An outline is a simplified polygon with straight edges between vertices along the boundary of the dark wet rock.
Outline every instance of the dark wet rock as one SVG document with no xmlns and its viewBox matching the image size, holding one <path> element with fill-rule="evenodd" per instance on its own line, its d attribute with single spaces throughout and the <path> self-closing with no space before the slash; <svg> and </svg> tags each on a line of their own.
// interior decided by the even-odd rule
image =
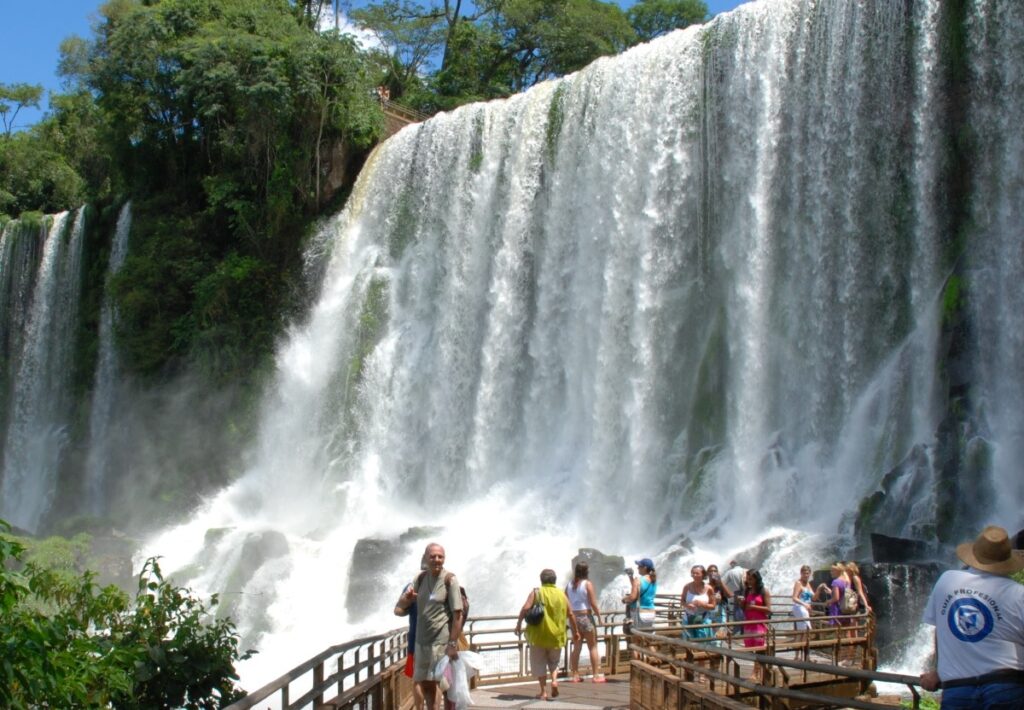
<svg viewBox="0 0 1024 710">
<path fill-rule="evenodd" d="M 566 581 L 570 581 L 577 563 L 583 561 L 587 562 L 589 567 L 589 577 L 595 588 L 596 595 L 600 596 L 602 590 L 610 584 L 615 578 L 623 573 L 626 565 L 625 559 L 621 556 L 607 555 L 594 548 L 580 548 L 578 554 L 572 558 L 571 569 Z"/>
<path fill-rule="evenodd" d="M 407 546 L 401 539 L 385 539 L 365 538 L 357 541 L 353 553 L 346 598 L 346 609 L 350 618 L 355 618 L 372 610 L 377 610 L 383 605 L 392 604 L 401 590 L 382 590 L 381 586 L 383 581 L 380 571 L 394 569 L 406 554 Z"/>
<path fill-rule="evenodd" d="M 249 534 L 244 541 L 239 559 L 232 576 L 232 580 L 237 580 L 237 584 L 229 585 L 229 589 L 242 589 L 254 576 L 259 568 L 269 561 L 288 554 L 289 548 L 287 540 L 283 534 L 277 531 L 270 530 Z"/>
<path fill-rule="evenodd" d="M 877 563 L 893 563 L 900 564 L 930 561 L 934 556 L 934 549 L 933 545 L 925 541 L 884 535 L 880 533 L 870 533 L 872 559 Z"/>
<path fill-rule="evenodd" d="M 290 548 L 284 533 L 274 530 L 267 530 L 246 534 L 238 559 L 227 578 L 221 591 L 221 603 L 217 610 L 218 617 L 233 616 L 243 599 L 243 590 L 255 577 L 260 568 L 269 562 L 287 555 Z M 212 540 L 219 540 L 229 529 L 207 532 L 207 551 L 212 550 Z M 212 539 L 211 532 L 217 532 Z"/>
<path fill-rule="evenodd" d="M 760 569 L 764 564 L 781 546 L 784 542 L 782 535 L 777 537 L 765 539 L 756 546 L 742 551 L 734 556 L 738 564 L 745 569 Z M 729 560 L 724 560 L 724 564 L 720 565 L 720 571 L 724 572 L 728 567 Z"/>
<path fill-rule="evenodd" d="M 405 544 L 420 541 L 424 543 L 424 547 L 431 541 L 439 539 L 445 528 L 434 526 L 418 526 L 410 528 L 399 536 L 399 542 Z"/>
<path fill-rule="evenodd" d="M 913 640 L 916 631 L 920 626 L 923 610 L 933 585 L 945 567 L 936 562 L 902 564 L 886 563 L 866 563 L 860 566 L 862 579 L 876 618 L 877 626 L 876 646 L 882 659 L 898 657 Z"/>
</svg>

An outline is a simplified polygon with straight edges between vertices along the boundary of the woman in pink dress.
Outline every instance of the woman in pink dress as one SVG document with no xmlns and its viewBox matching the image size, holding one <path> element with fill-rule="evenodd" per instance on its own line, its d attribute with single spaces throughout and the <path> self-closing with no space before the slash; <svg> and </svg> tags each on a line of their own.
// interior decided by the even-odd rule
<svg viewBox="0 0 1024 710">
<path fill-rule="evenodd" d="M 767 625 L 762 622 L 769 618 L 771 607 L 771 594 L 764 586 L 762 577 L 759 571 L 755 569 L 747 570 L 745 578 L 745 587 L 743 597 L 743 608 L 745 620 L 752 623 L 745 623 L 743 629 L 744 637 L 744 646 L 750 648 L 763 648 L 765 644 L 765 635 L 767 631 Z M 759 664 L 755 663 L 751 679 L 761 683 L 763 677 L 763 670 Z"/>
</svg>

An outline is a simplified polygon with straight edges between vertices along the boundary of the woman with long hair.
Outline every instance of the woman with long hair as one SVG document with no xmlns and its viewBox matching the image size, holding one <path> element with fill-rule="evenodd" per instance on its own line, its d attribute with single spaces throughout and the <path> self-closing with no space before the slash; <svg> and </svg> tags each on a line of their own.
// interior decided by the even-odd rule
<svg viewBox="0 0 1024 710">
<path fill-rule="evenodd" d="M 872 610 L 863 583 L 861 574 L 858 565 L 852 561 L 844 562 L 853 589 L 858 595 L 858 611 L 865 611 L 872 614 Z"/>
<path fill-rule="evenodd" d="M 566 586 L 565 591 L 569 600 L 570 610 L 575 619 L 578 632 L 572 639 L 571 664 L 571 682 L 581 682 L 579 671 L 579 663 L 582 647 L 586 643 L 591 661 L 592 681 L 596 683 L 607 682 L 600 668 L 600 658 L 597 648 L 597 625 L 601 623 L 600 613 L 593 584 L 589 579 L 589 564 L 583 560 L 575 565 L 573 580 Z"/>
<path fill-rule="evenodd" d="M 632 578 L 631 591 L 621 599 L 625 604 L 636 603 L 636 617 L 633 621 L 633 626 L 639 628 L 649 628 L 653 625 L 655 617 L 655 597 L 657 590 L 657 577 L 653 561 L 649 558 L 644 558 L 635 561 L 638 569 L 638 576 Z"/>
<path fill-rule="evenodd" d="M 725 623 L 728 619 L 727 609 L 728 607 L 728 601 L 733 597 L 732 593 L 722 581 L 717 565 L 712 564 L 707 567 L 707 582 L 711 587 L 715 595 L 716 607 L 711 613 L 712 621 L 716 623 Z"/>
<path fill-rule="evenodd" d="M 765 635 L 767 631 L 767 625 L 762 622 L 768 619 L 771 611 L 771 594 L 765 587 L 759 570 L 751 569 L 746 572 L 743 600 L 743 610 L 745 619 L 748 623 L 744 624 L 744 646 L 750 648 L 759 648 L 765 646 Z M 763 682 L 763 670 L 759 664 L 755 662 L 751 679 L 759 682 Z"/>
<path fill-rule="evenodd" d="M 828 599 L 827 611 L 829 618 L 829 625 L 834 626 L 849 626 L 854 620 L 843 614 L 842 601 L 846 591 L 851 586 L 844 565 L 840 562 L 836 562 L 831 565 L 830 570 L 832 577 L 831 585 L 827 586 L 823 584 L 819 586 L 819 592 L 823 592 Z"/>
</svg>

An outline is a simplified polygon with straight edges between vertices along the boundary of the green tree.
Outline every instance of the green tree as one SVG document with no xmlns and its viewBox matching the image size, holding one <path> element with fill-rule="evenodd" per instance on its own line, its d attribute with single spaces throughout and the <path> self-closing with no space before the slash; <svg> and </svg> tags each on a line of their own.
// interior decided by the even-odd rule
<svg viewBox="0 0 1024 710">
<path fill-rule="evenodd" d="M 90 573 L 75 577 L 64 569 L 54 572 L 24 561 L 24 547 L 7 533 L 9 526 L 0 520 L 0 643 L 5 651 L 0 662 L 0 706 L 17 710 L 40 707 L 81 708 L 89 707 L 140 708 L 213 708 L 244 695 L 235 685 L 234 663 L 250 656 L 238 652 L 238 636 L 230 620 L 213 620 L 208 607 L 188 592 L 165 581 L 155 560 L 148 561 L 140 575 L 138 592 L 133 603 L 116 587 L 97 588 Z"/>
<path fill-rule="evenodd" d="M 38 108 L 43 94 L 43 86 L 23 83 L 8 84 L 0 83 L 0 120 L 2 120 L 5 136 L 9 137 L 14 127 L 17 115 L 24 107 Z"/>
<path fill-rule="evenodd" d="M 271 352 L 294 271 L 300 266 L 301 238 L 309 221 L 336 198 L 351 161 L 370 147 L 382 129 L 383 116 L 373 100 L 368 65 L 351 38 L 312 30 L 309 24 L 325 3 L 291 3 L 286 0 L 113 0 L 104 5 L 94 39 L 83 46 L 77 39 L 66 42 L 61 66 L 70 84 L 70 96 L 95 95 L 99 114 L 91 134 L 103 143 L 113 165 L 109 191 L 131 193 L 136 209 L 131 251 L 113 288 L 120 312 L 117 335 L 129 367 L 151 375 L 197 363 L 215 381 L 253 382 Z"/>
<path fill-rule="evenodd" d="M 627 11 L 629 21 L 641 41 L 647 41 L 672 31 L 702 22 L 708 18 L 708 9 L 704 0 L 640 0 Z"/>
<path fill-rule="evenodd" d="M 447 67 L 435 73 L 431 80 L 433 95 L 420 100 L 422 106 L 435 110 L 449 110 L 465 103 L 488 100 L 509 95 L 512 90 L 516 65 L 513 58 L 502 45 L 502 36 L 489 24 L 461 22 L 453 35 L 450 46 L 453 50 Z"/>
<path fill-rule="evenodd" d="M 520 91 L 540 81 L 577 71 L 599 57 L 617 53 L 634 43 L 636 36 L 621 9 L 616 5 L 595 0 L 508 0 L 502 6 L 495 22 L 497 30 L 503 38 L 502 45 L 514 64 L 512 91 Z"/>
<path fill-rule="evenodd" d="M 430 84 L 437 96 L 420 98 L 420 105 L 429 108 L 448 108 L 469 101 L 493 98 L 526 89 L 539 81 L 578 70 L 596 58 L 619 52 L 636 42 L 636 35 L 619 6 L 597 0 L 506 0 L 481 4 L 473 15 L 465 14 L 463 3 L 452 0 L 441 6 L 424 7 L 405 0 L 386 0 L 352 13 L 359 24 L 374 33 L 381 43 L 385 82 L 391 86 L 393 96 L 405 93 L 425 67 L 437 62 Z"/>
<path fill-rule="evenodd" d="M 30 131 L 17 133 L 0 139 L 0 212 L 14 216 L 27 211 L 54 212 L 68 209 L 81 204 L 85 197 L 85 185 L 82 178 L 59 152 L 37 133 L 38 125 Z"/>
<path fill-rule="evenodd" d="M 426 63 L 445 45 L 445 35 L 438 13 L 408 0 L 387 0 L 351 11 L 351 18 L 361 27 L 370 32 L 381 46 L 375 53 L 386 77 L 394 98 L 399 98 L 417 75 L 422 72 Z"/>
</svg>

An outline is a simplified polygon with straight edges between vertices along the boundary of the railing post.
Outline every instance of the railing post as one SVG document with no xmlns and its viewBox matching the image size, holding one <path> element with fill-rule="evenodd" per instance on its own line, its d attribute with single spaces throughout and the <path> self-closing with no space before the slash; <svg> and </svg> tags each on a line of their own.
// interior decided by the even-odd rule
<svg viewBox="0 0 1024 710">
<path fill-rule="evenodd" d="M 344 651 L 338 655 L 337 662 L 338 685 L 337 687 L 338 695 L 341 695 L 344 691 L 344 678 L 343 671 L 345 666 L 344 663 Z"/>
<path fill-rule="evenodd" d="M 313 668 L 313 689 L 318 692 L 314 699 L 314 706 L 318 706 L 323 704 L 324 698 L 322 688 L 324 677 L 324 665 L 322 661 Z"/>
</svg>

